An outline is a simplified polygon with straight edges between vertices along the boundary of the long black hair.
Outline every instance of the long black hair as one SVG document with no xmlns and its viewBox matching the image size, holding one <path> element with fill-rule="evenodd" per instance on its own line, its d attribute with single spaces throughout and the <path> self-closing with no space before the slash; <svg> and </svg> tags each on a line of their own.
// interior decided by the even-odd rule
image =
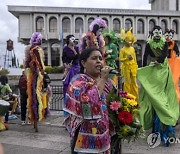
<svg viewBox="0 0 180 154">
<path fill-rule="evenodd" d="M 101 54 L 102 56 L 102 51 L 100 49 L 96 48 L 92 47 L 94 48 L 89 47 L 91 48 L 86 48 L 85 51 L 84 49 L 80 55 L 79 62 L 80 60 L 80 73 L 84 73 L 84 68 L 81 62 L 84 61 L 85 63 L 90 56 L 93 51 L 99 51 Z"/>
</svg>

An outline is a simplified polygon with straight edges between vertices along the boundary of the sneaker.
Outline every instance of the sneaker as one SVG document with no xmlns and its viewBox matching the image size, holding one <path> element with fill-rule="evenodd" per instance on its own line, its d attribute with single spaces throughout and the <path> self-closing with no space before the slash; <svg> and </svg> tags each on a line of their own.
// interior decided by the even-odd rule
<svg viewBox="0 0 180 154">
<path fill-rule="evenodd" d="M 21 124 L 24 125 L 27 123 L 24 121 L 23 120 Z"/>
</svg>

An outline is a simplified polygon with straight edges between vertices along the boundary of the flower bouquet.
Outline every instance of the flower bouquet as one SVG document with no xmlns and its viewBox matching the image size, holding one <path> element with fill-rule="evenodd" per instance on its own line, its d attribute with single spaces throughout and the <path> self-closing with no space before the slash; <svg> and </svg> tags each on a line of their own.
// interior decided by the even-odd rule
<svg viewBox="0 0 180 154">
<path fill-rule="evenodd" d="M 136 102 L 136 97 L 131 94 L 128 93 L 120 90 L 118 91 L 115 89 L 113 89 L 107 96 L 107 102 L 109 113 L 110 122 L 111 122 L 113 126 L 115 131 L 115 135 L 112 138 L 112 143 L 113 146 L 117 146 L 121 141 L 122 140 L 127 140 L 128 142 L 133 141 L 135 141 L 139 136 L 144 134 L 142 126 L 139 121 L 138 118 L 139 107 L 137 101 Z"/>
</svg>

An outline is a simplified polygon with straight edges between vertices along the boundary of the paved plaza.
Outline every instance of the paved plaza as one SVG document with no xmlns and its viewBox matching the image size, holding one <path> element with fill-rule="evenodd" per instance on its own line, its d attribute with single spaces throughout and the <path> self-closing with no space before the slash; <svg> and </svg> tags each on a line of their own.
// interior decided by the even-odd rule
<svg viewBox="0 0 180 154">
<path fill-rule="evenodd" d="M 69 140 L 69 136 L 67 132 L 62 124 L 63 120 L 63 117 L 62 112 L 52 111 L 51 116 L 46 119 L 45 122 L 39 124 L 39 132 L 35 133 L 32 125 L 24 125 L 22 126 L 19 119 L 9 121 L 9 130 L 0 132 L 0 143 L 2 143 L 5 150 L 5 154 L 70 154 Z M 180 152 L 180 143 L 178 143 L 174 144 L 169 147 L 164 147 L 161 145 L 155 148 L 149 148 L 149 147 L 145 139 L 140 139 L 135 142 L 128 143 L 123 141 L 122 148 L 123 146 L 122 153 L 125 154 L 179 154 Z M 179 125 L 175 127 L 175 129 L 177 133 L 177 138 L 180 138 L 180 125 Z"/>
</svg>

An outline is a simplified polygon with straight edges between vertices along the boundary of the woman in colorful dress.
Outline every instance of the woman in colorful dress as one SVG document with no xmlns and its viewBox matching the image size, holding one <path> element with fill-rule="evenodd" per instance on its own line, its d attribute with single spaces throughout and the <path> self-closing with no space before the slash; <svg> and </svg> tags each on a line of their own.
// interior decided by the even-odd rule
<svg viewBox="0 0 180 154">
<path fill-rule="evenodd" d="M 76 41 L 74 35 L 68 35 L 66 38 L 66 45 L 63 50 L 62 60 L 65 68 L 63 84 L 63 90 L 64 98 L 69 84 L 69 83 L 73 76 L 80 72 L 79 57 L 79 49 L 77 45 L 76 47 Z M 64 113 L 66 117 L 66 112 L 64 112 Z"/>
<path fill-rule="evenodd" d="M 44 52 L 42 48 L 40 46 L 42 43 L 42 36 L 40 33 L 36 32 L 35 31 L 32 35 L 29 46 L 27 46 L 25 53 L 25 64 L 27 79 L 27 95 L 28 93 L 27 107 L 29 115 L 29 119 L 31 123 L 34 123 L 34 127 L 36 132 L 38 132 L 38 130 L 37 125 L 38 121 L 42 121 L 44 118 L 45 108 L 43 107 L 42 96 L 43 80 L 43 76 L 45 68 L 44 63 Z"/>
<path fill-rule="evenodd" d="M 147 66 L 138 69 L 138 80 L 140 81 L 141 85 L 139 102 L 140 106 L 140 120 L 142 125 L 145 130 L 152 128 L 152 133 L 158 133 L 161 137 L 161 139 L 164 145 L 167 146 L 169 145 L 168 138 L 169 137 L 175 136 L 175 132 L 172 126 L 175 126 L 179 117 L 179 105 L 177 101 L 177 98 L 174 85 L 171 71 L 168 64 L 167 58 L 168 48 L 165 39 L 162 35 L 162 30 L 160 26 L 155 26 L 150 37 L 146 46 L 143 61 L 143 66 Z M 148 60 L 150 57 L 150 64 L 148 67 Z"/>
<path fill-rule="evenodd" d="M 103 67 L 103 59 L 102 54 L 100 50 L 95 48 L 86 48 L 80 56 L 81 73 L 73 77 L 70 83 L 66 94 L 64 111 L 68 112 L 70 114 L 65 121 L 66 126 L 70 133 L 71 141 L 71 148 L 73 154 L 82 153 L 88 153 L 90 154 L 95 153 L 99 153 L 110 154 L 110 144 L 109 123 L 108 112 L 106 104 L 105 89 L 109 88 L 113 85 L 107 82 L 109 73 L 111 68 L 108 66 Z"/>
</svg>

